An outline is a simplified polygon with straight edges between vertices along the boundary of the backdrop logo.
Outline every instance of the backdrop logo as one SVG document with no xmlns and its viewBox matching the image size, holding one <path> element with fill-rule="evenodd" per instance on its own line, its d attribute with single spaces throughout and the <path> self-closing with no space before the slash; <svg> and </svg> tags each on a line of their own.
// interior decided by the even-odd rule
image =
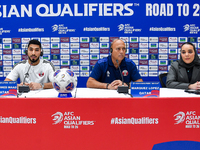
<svg viewBox="0 0 200 150">
<path fill-rule="evenodd" d="M 184 32 L 189 31 L 190 30 L 190 26 L 191 25 L 187 24 L 183 26 L 184 28 Z"/>
<path fill-rule="evenodd" d="M 98 60 L 90 60 L 90 65 L 95 65 Z"/>
<path fill-rule="evenodd" d="M 63 118 L 63 114 L 61 112 L 57 112 L 50 117 L 55 117 L 53 119 L 54 123 L 52 124 L 57 124 L 62 122 Z"/>
<path fill-rule="evenodd" d="M 60 42 L 69 42 L 69 37 L 61 37 L 60 40 Z"/>
<path fill-rule="evenodd" d="M 188 32 L 191 34 L 198 34 L 200 30 L 198 25 L 197 27 L 195 24 L 187 24 L 183 26 L 184 30 L 184 32 L 190 31 Z"/>
<path fill-rule="evenodd" d="M 56 24 L 52 26 L 52 32 L 58 31 L 58 24 L 57 26 Z"/>
<path fill-rule="evenodd" d="M 131 24 L 121 24 L 119 25 L 118 26 L 118 32 L 124 31 L 124 34 L 132 34 L 134 32 L 141 32 L 142 29 L 135 29 L 134 26 L 129 25 Z"/>
<path fill-rule="evenodd" d="M 158 66 L 149 66 L 149 70 L 156 70 L 157 71 L 158 70 Z"/>
<path fill-rule="evenodd" d="M 118 26 L 118 31 L 123 31 L 124 30 L 124 26 L 125 25 L 121 24 L 119 25 Z"/>
<path fill-rule="evenodd" d="M 75 29 L 67 29 L 69 28 L 63 25 L 65 24 L 60 24 L 58 25 L 56 24 L 52 26 L 52 32 L 54 32 L 58 31 L 58 34 L 67 34 L 67 32 L 75 32 Z"/>
<path fill-rule="evenodd" d="M 185 119 L 185 113 L 183 112 L 178 112 L 178 113 L 174 115 L 176 123 L 173 124 L 178 124 L 183 123 L 183 122 Z"/>
<path fill-rule="evenodd" d="M 142 77 L 147 77 L 148 76 L 148 72 L 139 72 Z"/>
<path fill-rule="evenodd" d="M 12 38 L 12 43 L 21 43 L 21 38 Z"/>
<path fill-rule="evenodd" d="M 2 28 L 0 28 L 0 35 L 2 35 L 4 33 L 10 33 L 11 30 L 5 30 Z"/>
</svg>

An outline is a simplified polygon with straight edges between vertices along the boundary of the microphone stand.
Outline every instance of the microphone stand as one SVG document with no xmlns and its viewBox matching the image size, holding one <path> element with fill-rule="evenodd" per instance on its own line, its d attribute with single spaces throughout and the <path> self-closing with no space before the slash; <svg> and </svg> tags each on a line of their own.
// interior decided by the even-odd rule
<svg viewBox="0 0 200 150">
<path fill-rule="evenodd" d="M 25 85 L 24 82 L 25 84 L 25 80 L 29 75 L 29 73 L 28 73 L 31 67 L 32 63 L 31 61 L 31 63 L 26 74 L 25 75 L 23 82 L 23 84 L 21 87 L 20 85 L 18 91 L 19 89 L 19 93 L 28 93 L 30 90 L 29 86 Z"/>
<path fill-rule="evenodd" d="M 124 83 L 123 74 L 122 76 L 121 70 L 119 65 L 118 60 L 116 60 L 120 73 L 120 74 L 122 78 L 122 86 L 118 86 L 117 92 L 120 93 L 128 93 L 128 88 L 129 90 L 128 86 L 125 86 Z"/>
</svg>

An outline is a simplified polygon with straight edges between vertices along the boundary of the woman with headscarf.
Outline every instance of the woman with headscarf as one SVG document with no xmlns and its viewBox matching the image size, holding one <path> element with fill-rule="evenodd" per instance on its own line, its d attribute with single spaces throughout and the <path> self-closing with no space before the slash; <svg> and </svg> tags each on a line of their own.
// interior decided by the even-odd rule
<svg viewBox="0 0 200 150">
<path fill-rule="evenodd" d="M 166 84 L 167 88 L 186 89 L 192 89 L 197 90 L 195 89 L 200 89 L 200 60 L 197 54 L 195 46 L 191 43 L 189 42 L 185 42 L 187 43 L 182 44 L 181 49 L 180 59 L 172 63 L 170 69 L 168 73 L 167 78 Z"/>
</svg>

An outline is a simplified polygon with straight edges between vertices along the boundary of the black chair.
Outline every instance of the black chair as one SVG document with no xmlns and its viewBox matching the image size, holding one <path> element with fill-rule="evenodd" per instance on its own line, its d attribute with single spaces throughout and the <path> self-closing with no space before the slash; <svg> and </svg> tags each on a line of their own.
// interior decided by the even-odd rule
<svg viewBox="0 0 200 150">
<path fill-rule="evenodd" d="M 169 73 L 162 73 L 164 74 L 160 74 L 159 77 L 160 83 L 162 87 L 162 88 L 166 88 L 166 84 L 167 74 Z"/>
</svg>

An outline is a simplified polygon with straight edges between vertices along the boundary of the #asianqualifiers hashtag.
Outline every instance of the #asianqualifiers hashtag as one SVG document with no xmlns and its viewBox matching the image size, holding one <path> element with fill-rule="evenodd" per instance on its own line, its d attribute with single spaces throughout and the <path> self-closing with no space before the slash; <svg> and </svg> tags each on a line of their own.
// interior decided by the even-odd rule
<svg viewBox="0 0 200 150">
<path fill-rule="evenodd" d="M 15 117 L 4 117 L 0 116 L 0 123 L 4 123 L 17 124 L 36 124 L 36 118 L 32 118 L 22 117 L 13 118 Z"/>
<path fill-rule="evenodd" d="M 117 118 L 112 118 L 111 120 L 111 124 L 134 124 L 132 125 L 137 124 L 157 124 L 159 123 L 159 119 L 157 118 L 151 118 L 147 117 L 137 118 L 131 117 L 133 118 L 127 118 L 121 117 L 123 118 L 119 118 L 115 117 Z"/>
</svg>

